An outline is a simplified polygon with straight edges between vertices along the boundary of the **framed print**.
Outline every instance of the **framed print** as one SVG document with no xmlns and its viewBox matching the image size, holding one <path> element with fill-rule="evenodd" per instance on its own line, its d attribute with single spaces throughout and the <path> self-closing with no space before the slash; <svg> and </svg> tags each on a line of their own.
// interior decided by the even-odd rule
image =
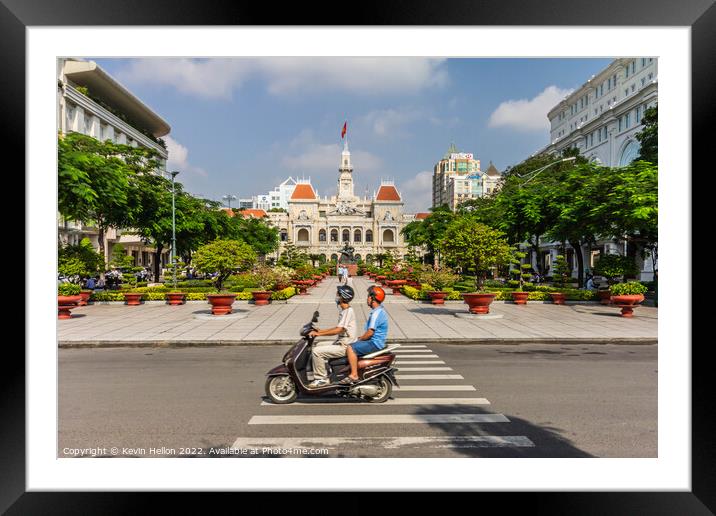
<svg viewBox="0 0 716 516">
<path fill-rule="evenodd" d="M 710 365 L 703 345 L 692 345 L 692 302 L 682 285 L 691 272 L 691 170 L 710 146 L 716 9 L 711 1 L 594 4 L 589 2 L 505 3 L 497 10 L 471 2 L 359 4 L 316 25 L 309 11 L 288 6 L 268 19 L 254 6 L 159 2 L 140 10 L 116 4 L 1 1 L 0 22 L 7 73 L 2 77 L 7 149 L 25 149 L 27 330 L 25 354 L 15 345 L 6 350 L 3 511 L 20 514 L 64 506 L 119 513 L 152 495 L 132 491 L 453 491 L 514 496 L 549 513 L 710 514 L 716 508 Z M 322 458 L 348 473 L 317 483 Z M 480 265 L 482 239 L 490 239 L 490 266 Z M 469 296 L 491 295 L 486 312 Z M 527 224 L 536 209 L 547 226 Z M 599 303 L 598 277 L 607 302 Z M 286 477 L 274 480 L 278 463 Z"/>
</svg>

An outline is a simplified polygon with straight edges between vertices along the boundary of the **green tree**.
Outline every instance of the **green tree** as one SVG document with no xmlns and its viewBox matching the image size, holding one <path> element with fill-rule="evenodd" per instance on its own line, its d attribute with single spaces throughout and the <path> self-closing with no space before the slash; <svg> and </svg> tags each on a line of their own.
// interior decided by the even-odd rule
<svg viewBox="0 0 716 516">
<path fill-rule="evenodd" d="M 63 275 L 76 281 L 92 276 L 101 270 L 104 263 L 102 255 L 95 251 L 89 239 L 83 238 L 78 245 L 68 245 L 61 247 L 58 251 L 58 272 Z"/>
<path fill-rule="evenodd" d="M 298 248 L 289 240 L 286 244 L 278 262 L 279 265 L 295 269 L 297 269 L 307 265 L 309 259 L 306 253 Z"/>
<path fill-rule="evenodd" d="M 226 236 L 230 238 L 241 240 L 247 243 L 255 250 L 258 255 L 264 256 L 276 250 L 279 245 L 279 229 L 270 225 L 266 220 L 253 218 L 243 218 L 241 215 L 231 218 L 229 231 Z"/>
<path fill-rule="evenodd" d="M 211 274 L 217 273 L 214 282 L 216 289 L 222 291 L 225 280 L 233 273 L 249 270 L 256 263 L 257 257 L 255 252 L 246 242 L 229 240 L 216 240 L 198 248 L 193 257 L 193 263 L 199 272 Z"/>
<path fill-rule="evenodd" d="M 489 273 L 493 268 L 509 264 L 512 257 L 513 249 L 509 244 L 504 233 L 470 218 L 462 217 L 456 219 L 446 228 L 444 236 L 438 241 L 439 249 L 444 255 L 448 264 L 453 264 L 461 268 L 464 273 L 471 273 L 475 275 L 475 289 L 480 290 Z"/>
<path fill-rule="evenodd" d="M 120 269 L 124 268 L 128 268 L 134 266 L 134 258 L 127 253 L 124 248 L 123 244 L 115 244 L 112 248 L 110 266 L 115 267 Z"/>
<path fill-rule="evenodd" d="M 91 137 L 76 133 L 58 136 L 58 211 L 65 219 L 80 221 L 85 224 L 93 224 L 97 227 L 100 252 L 104 256 L 105 235 L 108 229 L 125 227 L 129 225 L 130 205 L 129 201 L 132 177 L 142 174 L 150 174 L 158 169 L 157 152 L 151 149 L 116 144 L 109 141 L 101 142 Z"/>
<path fill-rule="evenodd" d="M 553 276 L 553 285 L 558 288 L 565 288 L 571 275 L 571 272 L 567 261 L 564 255 L 560 255 L 562 254 L 556 256 L 554 267 Z"/>
<path fill-rule="evenodd" d="M 632 257 L 613 254 L 608 254 L 600 257 L 594 267 L 594 274 L 607 278 L 607 283 L 611 285 L 617 282 L 619 278 L 625 279 L 628 276 L 634 276 L 638 273 L 638 269 Z"/>
<path fill-rule="evenodd" d="M 443 234 L 446 228 L 456 217 L 447 205 L 431 208 L 431 214 L 421 221 L 413 221 L 404 227 L 401 231 L 407 243 L 412 246 L 425 246 L 429 254 L 433 255 L 434 260 L 440 261 L 439 251 L 437 243 Z"/>
<path fill-rule="evenodd" d="M 640 154 L 637 159 L 649 162 L 655 165 L 658 165 L 658 105 L 645 110 L 644 115 L 641 122 L 644 127 L 635 137 L 640 143 Z"/>
<path fill-rule="evenodd" d="M 511 260 L 511 264 L 515 266 L 510 272 L 516 279 L 519 292 L 523 290 L 525 283 L 525 275 L 530 272 L 532 266 L 528 263 L 523 264 L 522 261 L 527 255 L 523 252 L 515 252 Z"/>
</svg>

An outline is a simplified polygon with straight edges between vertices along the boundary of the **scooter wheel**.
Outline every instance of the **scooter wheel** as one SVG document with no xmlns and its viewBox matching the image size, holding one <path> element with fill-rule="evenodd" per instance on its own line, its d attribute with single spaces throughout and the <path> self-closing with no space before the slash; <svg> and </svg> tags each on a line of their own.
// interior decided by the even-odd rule
<svg viewBox="0 0 716 516">
<path fill-rule="evenodd" d="M 287 375 L 281 375 L 279 376 L 273 376 L 267 379 L 265 386 L 265 392 L 272 402 L 276 404 L 287 404 L 295 401 L 298 393 L 295 385 L 292 379 Z"/>
<path fill-rule="evenodd" d="M 392 393 L 392 385 L 389 379 L 382 375 L 378 381 L 377 386 L 379 390 L 377 395 L 367 399 L 371 403 L 383 403 L 388 400 Z"/>
</svg>

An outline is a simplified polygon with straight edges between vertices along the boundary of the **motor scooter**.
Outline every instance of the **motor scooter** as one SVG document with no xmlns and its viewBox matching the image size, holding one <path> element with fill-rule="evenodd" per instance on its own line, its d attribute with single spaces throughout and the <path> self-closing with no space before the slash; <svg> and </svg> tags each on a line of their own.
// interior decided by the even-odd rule
<svg viewBox="0 0 716 516">
<path fill-rule="evenodd" d="M 311 362 L 314 337 L 309 336 L 310 332 L 316 329 L 320 312 L 315 311 L 311 322 L 304 325 L 300 331 L 301 339 L 288 350 L 283 357 L 281 365 L 275 367 L 268 372 L 265 387 L 266 394 L 274 404 L 286 404 L 294 402 L 299 394 L 311 396 L 335 395 L 346 398 L 358 398 L 373 403 L 384 403 L 391 395 L 393 385 L 398 385 L 394 372 L 398 370 L 393 366 L 396 356 L 393 352 L 400 345 L 392 345 L 373 353 L 360 357 L 358 363 L 358 372 L 359 378 L 354 384 L 340 385 L 336 383 L 350 374 L 350 368 L 346 356 L 327 361 L 327 368 L 329 383 L 318 387 L 309 387 L 308 367 Z"/>
</svg>

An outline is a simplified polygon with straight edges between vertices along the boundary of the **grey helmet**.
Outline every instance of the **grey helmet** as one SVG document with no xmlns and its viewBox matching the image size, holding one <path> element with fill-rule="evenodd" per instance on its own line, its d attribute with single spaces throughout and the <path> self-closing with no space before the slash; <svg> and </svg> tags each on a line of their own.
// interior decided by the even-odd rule
<svg viewBox="0 0 716 516">
<path fill-rule="evenodd" d="M 354 290 L 352 287 L 346 285 L 342 285 L 337 287 L 337 294 L 346 304 L 352 301 L 355 295 Z"/>
</svg>

